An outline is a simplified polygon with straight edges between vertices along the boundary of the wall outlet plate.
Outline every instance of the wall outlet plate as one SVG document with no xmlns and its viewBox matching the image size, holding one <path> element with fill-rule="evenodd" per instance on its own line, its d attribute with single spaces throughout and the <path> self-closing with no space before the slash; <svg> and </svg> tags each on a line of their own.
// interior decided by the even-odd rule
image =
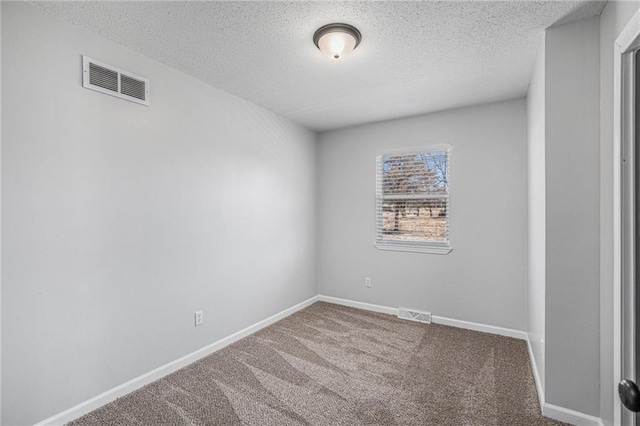
<svg viewBox="0 0 640 426">
<path fill-rule="evenodd" d="M 202 310 L 195 312 L 194 316 L 195 320 L 195 326 L 202 325 L 204 321 L 203 312 Z"/>
</svg>

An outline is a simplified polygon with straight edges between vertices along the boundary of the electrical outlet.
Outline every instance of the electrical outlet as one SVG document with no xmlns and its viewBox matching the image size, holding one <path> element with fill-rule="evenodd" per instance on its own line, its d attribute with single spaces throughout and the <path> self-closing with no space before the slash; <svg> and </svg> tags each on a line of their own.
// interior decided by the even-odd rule
<svg viewBox="0 0 640 426">
<path fill-rule="evenodd" d="M 202 310 L 200 311 L 195 312 L 194 316 L 195 318 L 195 326 L 202 325 L 204 321 L 203 312 Z"/>
<path fill-rule="evenodd" d="M 371 287 L 371 278 L 369 277 L 365 277 L 365 287 Z"/>
</svg>

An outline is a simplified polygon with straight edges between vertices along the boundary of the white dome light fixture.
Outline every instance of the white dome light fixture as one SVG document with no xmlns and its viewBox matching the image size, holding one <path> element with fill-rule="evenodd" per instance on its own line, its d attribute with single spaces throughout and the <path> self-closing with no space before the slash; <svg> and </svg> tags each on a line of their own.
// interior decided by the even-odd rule
<svg viewBox="0 0 640 426">
<path fill-rule="evenodd" d="M 315 33 L 313 37 L 314 43 L 322 53 L 330 59 L 338 60 L 350 55 L 359 44 L 362 38 L 361 34 L 358 29 L 348 24 L 340 23 L 332 23 L 321 27 Z"/>
</svg>

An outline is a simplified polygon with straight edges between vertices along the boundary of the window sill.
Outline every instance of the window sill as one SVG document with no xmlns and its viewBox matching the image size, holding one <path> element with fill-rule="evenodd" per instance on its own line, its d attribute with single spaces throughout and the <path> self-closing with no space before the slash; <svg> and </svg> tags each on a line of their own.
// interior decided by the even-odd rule
<svg viewBox="0 0 640 426">
<path fill-rule="evenodd" d="M 438 246 L 432 245 L 421 245 L 390 243 L 381 242 L 377 242 L 373 244 L 377 249 L 382 250 L 412 252 L 435 254 L 445 255 L 451 252 L 452 250 L 451 246 L 445 245 Z"/>
</svg>

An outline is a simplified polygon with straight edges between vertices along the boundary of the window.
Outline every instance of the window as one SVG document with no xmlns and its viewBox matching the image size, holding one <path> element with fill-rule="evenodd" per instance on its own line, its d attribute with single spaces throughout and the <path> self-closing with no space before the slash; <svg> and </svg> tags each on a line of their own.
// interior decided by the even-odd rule
<svg viewBox="0 0 640 426">
<path fill-rule="evenodd" d="M 377 153 L 376 188 L 376 247 L 380 249 L 448 254 L 451 250 L 449 239 L 449 145 L 417 148 L 398 151 Z"/>
</svg>

